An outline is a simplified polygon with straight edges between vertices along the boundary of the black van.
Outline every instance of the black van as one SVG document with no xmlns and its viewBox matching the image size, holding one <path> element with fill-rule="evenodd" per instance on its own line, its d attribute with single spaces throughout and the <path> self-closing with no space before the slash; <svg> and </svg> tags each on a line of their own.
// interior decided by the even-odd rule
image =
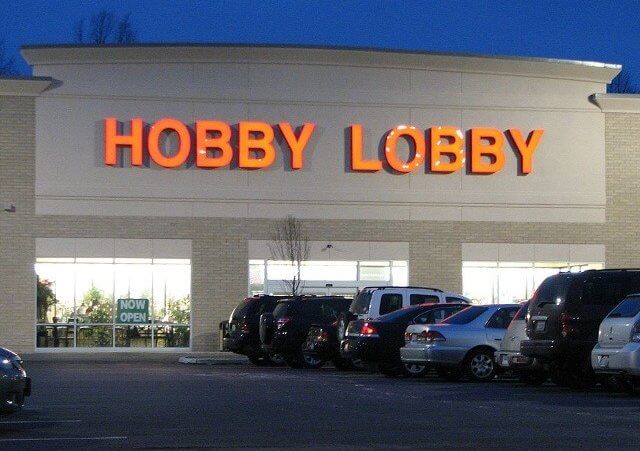
<svg viewBox="0 0 640 451">
<path fill-rule="evenodd" d="M 246 355 L 252 363 L 259 365 L 263 365 L 271 363 L 279 364 L 283 364 L 277 356 L 273 359 L 261 350 L 261 346 L 259 334 L 259 322 L 261 314 L 272 312 L 279 300 L 286 298 L 286 296 L 263 295 L 248 297 L 238 304 L 230 316 L 227 333 L 224 339 L 224 348 L 238 354 Z"/>
<path fill-rule="evenodd" d="M 352 299 L 338 296 L 321 296 L 311 297 L 301 296 L 296 298 L 279 301 L 272 313 L 264 313 L 260 319 L 260 336 L 263 351 L 270 355 L 278 353 L 283 355 L 285 361 L 291 368 L 317 368 L 324 364 L 322 360 L 309 354 L 304 354 L 304 345 L 311 325 L 322 326 L 335 324 L 341 313 L 348 312 Z"/>
<path fill-rule="evenodd" d="M 526 332 L 529 339 L 521 341 L 521 354 L 538 359 L 550 373 L 553 380 L 560 385 L 567 385 L 577 388 L 588 388 L 596 382 L 594 373 L 591 367 L 590 354 L 597 341 L 599 325 L 609 312 L 629 294 L 640 292 L 640 270 L 630 269 L 609 269 L 605 270 L 590 270 L 580 273 L 562 273 L 551 276 L 544 280 L 532 297 L 527 315 Z"/>
</svg>

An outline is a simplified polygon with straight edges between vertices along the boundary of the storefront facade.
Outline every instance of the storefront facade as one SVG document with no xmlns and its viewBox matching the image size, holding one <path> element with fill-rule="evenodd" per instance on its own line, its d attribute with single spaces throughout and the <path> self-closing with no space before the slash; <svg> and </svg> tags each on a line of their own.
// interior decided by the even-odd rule
<svg viewBox="0 0 640 451">
<path fill-rule="evenodd" d="M 268 244 L 276 222 L 288 214 L 303 220 L 311 239 L 309 260 L 302 263 L 306 293 L 350 294 L 369 284 L 425 285 L 460 292 L 482 302 L 507 302 L 527 298 L 546 275 L 562 270 L 576 271 L 602 267 L 639 266 L 640 247 L 634 241 L 639 167 L 640 102 L 633 97 L 602 94 L 620 68 L 594 63 L 349 50 L 254 47 L 180 47 L 138 46 L 121 48 L 35 47 L 22 50 L 36 78 L 0 80 L 0 233 L 0 342 L 19 351 L 122 350 L 214 350 L 219 325 L 239 300 L 253 292 L 281 292 L 288 268 L 270 255 Z"/>
</svg>

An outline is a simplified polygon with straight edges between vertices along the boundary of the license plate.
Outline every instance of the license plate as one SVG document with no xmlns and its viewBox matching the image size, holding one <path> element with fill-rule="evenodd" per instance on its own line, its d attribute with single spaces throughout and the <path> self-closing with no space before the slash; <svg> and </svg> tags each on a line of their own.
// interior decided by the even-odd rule
<svg viewBox="0 0 640 451">
<path fill-rule="evenodd" d="M 607 355 L 600 355 L 602 356 L 598 356 L 598 363 L 600 368 L 608 368 L 609 364 L 609 356 Z"/>
<path fill-rule="evenodd" d="M 537 321 L 535 327 L 535 331 L 538 332 L 543 332 L 545 329 L 546 325 L 546 321 Z"/>
<path fill-rule="evenodd" d="M 509 366 L 509 356 L 505 355 L 503 355 L 502 358 L 502 366 Z"/>
</svg>

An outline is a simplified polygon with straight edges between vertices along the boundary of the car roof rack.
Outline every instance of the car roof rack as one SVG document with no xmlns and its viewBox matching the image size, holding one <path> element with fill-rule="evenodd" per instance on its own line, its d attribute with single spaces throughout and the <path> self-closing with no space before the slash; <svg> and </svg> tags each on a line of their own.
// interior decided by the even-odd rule
<svg viewBox="0 0 640 451">
<path fill-rule="evenodd" d="M 360 291 L 367 289 L 371 290 L 372 289 L 383 289 L 398 288 L 419 289 L 429 290 L 437 292 L 444 292 L 444 291 L 438 288 L 419 286 L 369 286 L 361 289 Z"/>
</svg>

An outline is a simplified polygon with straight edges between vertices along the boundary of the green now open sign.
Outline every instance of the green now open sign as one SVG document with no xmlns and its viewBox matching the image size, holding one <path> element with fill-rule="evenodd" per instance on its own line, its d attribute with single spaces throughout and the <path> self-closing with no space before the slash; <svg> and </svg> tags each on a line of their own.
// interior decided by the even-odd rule
<svg viewBox="0 0 640 451">
<path fill-rule="evenodd" d="M 117 300 L 117 312 L 116 321 L 117 323 L 132 324 L 147 324 L 149 319 L 149 299 L 138 299 L 124 298 Z"/>
</svg>

